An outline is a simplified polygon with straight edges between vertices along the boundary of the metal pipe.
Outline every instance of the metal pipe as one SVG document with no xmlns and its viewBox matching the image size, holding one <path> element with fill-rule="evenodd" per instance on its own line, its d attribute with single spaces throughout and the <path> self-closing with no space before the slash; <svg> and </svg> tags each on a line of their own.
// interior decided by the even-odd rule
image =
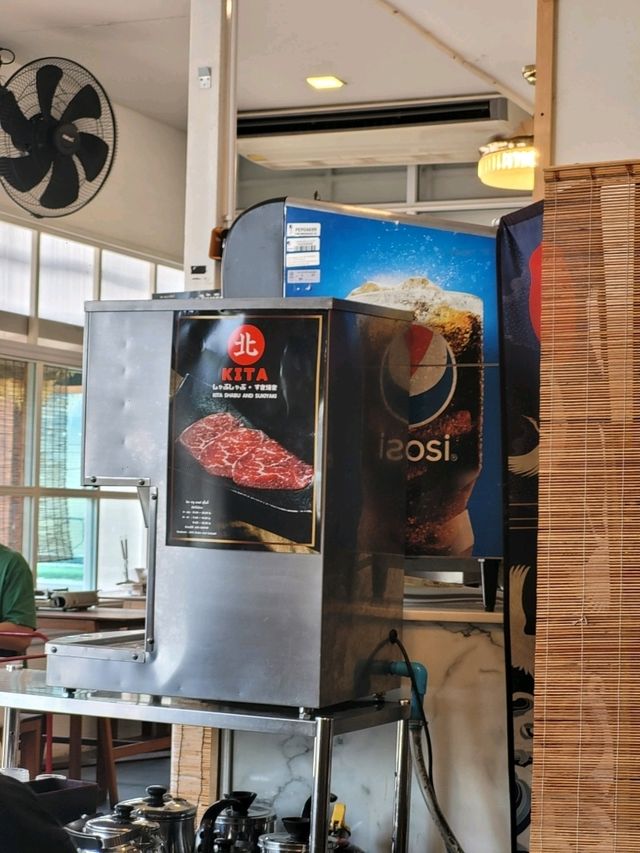
<svg viewBox="0 0 640 853">
<path fill-rule="evenodd" d="M 14 708 L 5 707 L 4 714 L 2 745 L 2 752 L 0 760 L 0 764 L 3 768 L 16 767 L 18 760 L 19 736 L 19 710 Z"/>
<path fill-rule="evenodd" d="M 157 487 L 153 486 L 148 488 L 147 558 L 146 606 L 145 619 L 145 652 L 153 651 L 155 640 L 155 599 L 156 577 L 156 546 L 158 491 Z"/>
<path fill-rule="evenodd" d="M 330 799 L 330 785 L 331 763 L 333 740 L 333 719 L 328 717 L 317 717 L 316 722 L 316 730 L 313 754 L 313 780 L 311 818 L 309 845 L 309 853 L 326 853 L 328 838 L 328 811 Z"/>
<path fill-rule="evenodd" d="M 409 719 L 402 719 L 396 725 L 396 748 L 394 793 L 393 826 L 391 853 L 408 853 L 408 832 L 410 805 L 410 798 L 411 780 L 409 756 Z"/>
<path fill-rule="evenodd" d="M 233 791 L 233 759 L 234 737 L 234 731 L 230 729 L 222 729 L 219 733 L 219 752 L 218 775 L 218 796 L 225 796 Z"/>
</svg>

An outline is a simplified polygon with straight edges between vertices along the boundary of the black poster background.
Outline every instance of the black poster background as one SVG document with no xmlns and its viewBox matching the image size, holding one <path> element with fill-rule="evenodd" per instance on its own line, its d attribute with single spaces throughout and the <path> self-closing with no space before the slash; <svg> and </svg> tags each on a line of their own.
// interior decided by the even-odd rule
<svg viewBox="0 0 640 853">
<path fill-rule="evenodd" d="M 512 851 L 529 851 L 533 732 L 534 673 L 538 504 L 538 445 L 540 349 L 539 333 L 543 203 L 539 202 L 501 218 L 497 234 L 498 276 L 501 324 L 502 374 L 504 409 L 504 455 L 506 484 L 505 565 L 505 639 L 507 670 L 507 718 L 509 742 L 509 763 L 512 817 Z"/>
<path fill-rule="evenodd" d="M 307 487 L 295 490 L 256 488 L 236 485 L 231 478 L 209 474 L 178 440 L 187 426 L 210 414 L 231 413 L 243 426 L 260 430 L 308 465 L 315 466 L 321 384 L 320 357 L 323 338 L 322 316 L 316 313 L 227 312 L 218 314 L 192 311 L 176 313 L 172 364 L 174 393 L 170 404 L 167 543 L 184 546 L 211 547 L 232 545 L 260 549 L 291 544 L 308 550 L 317 547 L 317 476 Z M 264 354 L 246 371 L 229 356 L 229 339 L 239 327 L 248 324 L 258 328 L 265 340 Z"/>
</svg>

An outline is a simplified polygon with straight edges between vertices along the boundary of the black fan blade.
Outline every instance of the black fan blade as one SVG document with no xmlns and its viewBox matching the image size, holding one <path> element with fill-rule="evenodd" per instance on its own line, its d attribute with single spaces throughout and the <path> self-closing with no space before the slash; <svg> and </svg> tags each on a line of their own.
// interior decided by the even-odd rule
<svg viewBox="0 0 640 853">
<path fill-rule="evenodd" d="M 102 112 L 99 97 L 94 87 L 88 84 L 77 92 L 65 109 L 60 119 L 60 123 L 71 123 L 81 118 L 92 118 L 96 119 L 100 118 Z"/>
<path fill-rule="evenodd" d="M 100 173 L 106 162 L 109 151 L 108 145 L 100 138 L 92 134 L 84 132 L 80 132 L 79 136 L 80 140 L 80 147 L 76 154 L 81 163 L 88 181 L 93 181 Z"/>
<path fill-rule="evenodd" d="M 58 154 L 54 161 L 50 180 L 46 189 L 40 198 L 42 206 L 49 209 L 59 209 L 67 207 L 77 200 L 79 192 L 79 179 L 77 169 L 71 155 Z"/>
<path fill-rule="evenodd" d="M 34 188 L 45 176 L 51 166 L 53 154 L 43 151 L 39 151 L 23 157 L 8 158 L 0 156 L 0 175 L 15 189 L 20 192 L 26 192 Z"/>
<path fill-rule="evenodd" d="M 4 87 L 0 86 L 0 125 L 5 132 L 8 133 L 14 146 L 20 150 L 26 150 L 32 137 L 32 130 L 30 121 L 24 116 L 13 93 Z"/>
<path fill-rule="evenodd" d="M 36 85 L 40 110 L 41 114 L 45 117 L 49 117 L 51 113 L 51 108 L 54 94 L 58 84 L 63 74 L 62 70 L 58 66 L 49 64 L 39 68 L 36 75 Z"/>
</svg>

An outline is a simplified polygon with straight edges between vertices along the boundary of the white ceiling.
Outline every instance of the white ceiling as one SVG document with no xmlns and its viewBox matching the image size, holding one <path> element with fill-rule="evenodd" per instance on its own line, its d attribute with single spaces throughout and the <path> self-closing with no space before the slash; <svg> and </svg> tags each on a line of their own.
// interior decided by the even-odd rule
<svg viewBox="0 0 640 853">
<path fill-rule="evenodd" d="M 391 0 L 237 0 L 239 11 L 238 66 L 238 105 L 239 111 L 335 105 L 505 92 L 532 109 L 533 89 L 522 79 L 521 66 L 535 62 L 535 0 L 397 0 L 392 4 Z M 112 100 L 177 128 L 186 129 L 189 21 L 189 0 L 3 0 L 0 45 L 13 49 L 21 63 L 45 56 L 64 56 L 86 66 L 100 81 Z M 304 81 L 308 75 L 331 73 L 341 77 L 348 85 L 336 92 L 313 92 Z M 18 64 L 0 67 L 0 77 L 6 81 Z"/>
</svg>

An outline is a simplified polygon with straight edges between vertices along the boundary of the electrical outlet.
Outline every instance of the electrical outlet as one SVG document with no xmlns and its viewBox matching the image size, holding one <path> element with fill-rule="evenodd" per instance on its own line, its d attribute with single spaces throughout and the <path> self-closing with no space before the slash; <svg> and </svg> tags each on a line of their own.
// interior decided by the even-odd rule
<svg viewBox="0 0 640 853">
<path fill-rule="evenodd" d="M 198 76 L 199 88 L 206 89 L 211 88 L 211 67 L 198 67 Z"/>
</svg>

